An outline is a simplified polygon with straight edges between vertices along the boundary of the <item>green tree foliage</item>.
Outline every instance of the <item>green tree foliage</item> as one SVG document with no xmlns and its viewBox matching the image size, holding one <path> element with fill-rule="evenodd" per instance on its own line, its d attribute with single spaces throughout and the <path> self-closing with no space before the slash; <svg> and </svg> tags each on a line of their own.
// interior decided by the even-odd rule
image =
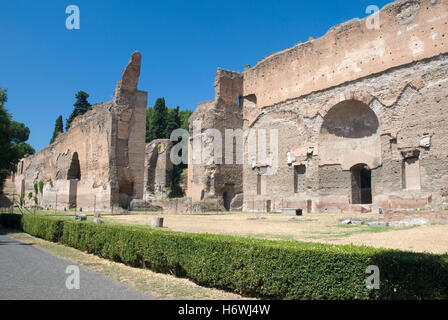
<svg viewBox="0 0 448 320">
<path fill-rule="evenodd" d="M 156 139 L 170 138 L 172 131 L 176 129 L 181 128 L 187 131 L 189 130 L 189 126 L 188 121 L 193 112 L 190 110 L 179 110 L 179 107 L 173 108 L 169 108 L 166 106 L 164 98 L 158 98 L 153 108 L 149 107 L 147 111 L 146 142 L 148 143 Z"/>
<path fill-rule="evenodd" d="M 28 144 L 24 142 L 29 138 L 30 130 L 22 123 L 16 122 L 11 120 L 12 116 L 7 111 L 4 105 L 7 101 L 7 89 L 0 89 L 0 144 L 1 148 L 0 157 L 0 193 L 2 192 L 4 181 L 11 171 L 15 171 L 17 162 L 27 154 L 34 154 L 34 149 Z"/>
<path fill-rule="evenodd" d="M 181 122 L 181 128 L 187 131 L 189 131 L 189 119 L 193 112 L 190 110 L 181 110 L 180 112 L 179 110 L 179 115 Z"/>
<path fill-rule="evenodd" d="M 43 189 L 44 185 L 43 181 L 39 181 L 38 188 L 39 186 L 39 191 L 42 196 L 43 193 Z"/>
<path fill-rule="evenodd" d="M 192 110 L 183 110 L 181 111 L 179 107 L 173 108 L 167 108 L 164 98 L 158 98 L 153 108 L 149 107 L 147 110 L 146 142 L 148 143 L 156 139 L 170 139 L 172 131 L 181 128 L 188 131 L 189 129 L 188 121 L 192 113 Z M 179 165 L 174 165 L 172 175 L 172 187 L 171 187 L 168 195 L 170 198 L 183 196 L 183 191 L 180 185 L 182 171 L 187 167 L 184 163 Z M 177 142 L 173 142 L 174 146 Z"/>
<path fill-rule="evenodd" d="M 30 132 L 29 128 L 27 127 L 22 123 L 11 121 L 10 126 L 10 131 L 13 143 L 16 144 L 23 142 L 28 140 Z"/>
<path fill-rule="evenodd" d="M 177 129 L 181 127 L 181 120 L 179 116 L 179 107 L 177 107 L 173 109 L 168 109 L 166 120 L 166 122 L 165 135 L 164 133 L 165 138 L 170 139 L 171 135 L 172 132 Z"/>
<path fill-rule="evenodd" d="M 153 140 L 152 137 L 151 130 L 152 116 L 153 112 L 153 108 L 149 107 L 148 107 L 147 111 L 147 115 L 146 132 L 146 143 L 148 143 L 152 141 Z"/>
<path fill-rule="evenodd" d="M 183 169 L 181 165 L 173 165 L 173 169 L 171 179 L 171 187 L 168 196 L 170 198 L 184 197 L 184 192 L 181 187 L 180 185 L 181 175 L 183 171 Z"/>
<path fill-rule="evenodd" d="M 52 138 L 51 139 L 50 144 L 52 144 L 55 140 L 57 136 L 61 133 L 63 133 L 63 119 L 61 114 L 56 120 L 55 127 Z"/>
<path fill-rule="evenodd" d="M 35 149 L 30 145 L 27 143 L 23 142 L 19 142 L 18 144 L 13 145 L 13 149 L 14 149 L 17 155 L 17 159 L 16 163 L 19 159 L 21 159 L 26 155 L 31 155 L 35 153 Z"/>
<path fill-rule="evenodd" d="M 158 98 L 151 113 L 151 118 L 149 124 L 149 142 L 155 139 L 165 138 L 166 123 L 168 110 L 166 106 L 164 98 Z"/>
<path fill-rule="evenodd" d="M 89 102 L 88 103 L 89 94 L 83 91 L 79 91 L 76 95 L 76 101 L 74 105 L 74 108 L 70 116 L 66 121 L 66 131 L 68 131 L 72 122 L 76 117 L 84 114 L 93 108 Z"/>
</svg>

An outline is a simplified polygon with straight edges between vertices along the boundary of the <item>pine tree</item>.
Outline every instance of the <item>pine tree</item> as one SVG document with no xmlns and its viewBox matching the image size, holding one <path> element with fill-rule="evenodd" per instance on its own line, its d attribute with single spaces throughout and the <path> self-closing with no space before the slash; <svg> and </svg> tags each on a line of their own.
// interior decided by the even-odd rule
<svg viewBox="0 0 448 320">
<path fill-rule="evenodd" d="M 174 108 L 176 109 L 169 109 L 167 115 L 166 125 L 165 132 L 165 138 L 170 139 L 171 135 L 172 132 L 177 129 L 181 127 L 181 120 L 179 116 L 179 107 Z"/>
<path fill-rule="evenodd" d="M 56 121 L 55 126 L 54 132 L 51 140 L 50 143 L 51 145 L 54 142 L 59 133 L 63 133 L 63 120 L 62 115 L 58 117 Z"/>
<path fill-rule="evenodd" d="M 165 98 L 158 98 L 156 102 L 152 111 L 151 120 L 149 127 L 151 141 L 155 139 L 161 139 L 165 137 L 166 124 L 167 112 L 167 108 L 165 104 Z"/>
<path fill-rule="evenodd" d="M 83 91 L 79 91 L 75 96 L 77 100 L 76 101 L 74 105 L 74 109 L 72 112 L 70 116 L 66 121 L 66 131 L 68 131 L 72 122 L 77 116 L 85 114 L 88 111 L 92 109 L 91 105 L 87 100 L 89 96 L 90 95 Z"/>
</svg>

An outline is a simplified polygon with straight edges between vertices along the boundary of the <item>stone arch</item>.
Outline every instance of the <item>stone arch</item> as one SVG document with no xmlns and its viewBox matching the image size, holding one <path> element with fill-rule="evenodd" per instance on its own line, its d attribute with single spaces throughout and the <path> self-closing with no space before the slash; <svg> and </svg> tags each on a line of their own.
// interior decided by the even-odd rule
<svg viewBox="0 0 448 320">
<path fill-rule="evenodd" d="M 333 106 L 324 113 L 323 119 L 319 134 L 319 151 L 320 165 L 331 165 L 340 164 L 343 170 L 349 170 L 354 165 L 360 163 L 365 163 L 371 168 L 377 168 L 381 163 L 381 144 L 379 131 L 380 127 L 379 121 L 376 114 L 364 101 L 353 99 L 350 99 L 341 101 Z M 364 100 L 371 101 L 370 99 Z"/>
<path fill-rule="evenodd" d="M 327 102 L 319 113 L 324 118 L 330 109 L 342 102 L 347 101 L 354 100 L 362 103 L 369 106 L 374 98 L 370 93 L 365 90 L 347 90 L 347 91 L 339 93 L 329 100 Z"/>
</svg>

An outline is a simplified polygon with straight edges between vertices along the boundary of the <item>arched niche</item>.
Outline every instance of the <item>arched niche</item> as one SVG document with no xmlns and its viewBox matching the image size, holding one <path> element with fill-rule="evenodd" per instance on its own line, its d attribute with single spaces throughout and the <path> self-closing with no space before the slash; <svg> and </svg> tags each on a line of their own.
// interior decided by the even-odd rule
<svg viewBox="0 0 448 320">
<path fill-rule="evenodd" d="M 354 165 L 360 163 L 364 163 L 371 168 L 377 168 L 381 163 L 381 143 L 379 133 L 379 121 L 376 115 L 370 107 L 363 102 L 356 100 L 345 100 L 335 105 L 328 111 L 324 117 L 319 136 L 319 151 L 320 165 L 331 165 L 340 164 L 343 170 L 349 170 Z"/>
<path fill-rule="evenodd" d="M 78 154 L 79 153 L 75 152 L 72 157 L 72 158 L 69 169 L 67 173 L 67 180 L 81 180 L 81 173 L 79 159 Z"/>
</svg>

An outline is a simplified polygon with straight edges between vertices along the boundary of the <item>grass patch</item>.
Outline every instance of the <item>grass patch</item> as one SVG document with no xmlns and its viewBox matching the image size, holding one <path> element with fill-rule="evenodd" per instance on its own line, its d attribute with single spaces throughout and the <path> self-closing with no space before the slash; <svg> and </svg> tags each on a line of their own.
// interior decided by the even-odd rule
<svg viewBox="0 0 448 320">
<path fill-rule="evenodd" d="M 333 230 L 326 232 L 321 232 L 319 231 L 315 232 L 311 232 L 312 236 L 305 237 L 309 239 L 319 240 L 317 239 L 325 240 L 337 240 L 348 237 L 353 235 L 367 233 L 379 233 L 395 231 L 402 230 L 406 230 L 418 227 L 419 226 L 412 226 L 400 228 L 398 227 L 381 226 L 377 226 L 361 225 L 362 226 L 354 225 L 337 225 L 335 230 Z M 341 231 L 337 229 L 347 229 L 351 231 Z"/>
</svg>

